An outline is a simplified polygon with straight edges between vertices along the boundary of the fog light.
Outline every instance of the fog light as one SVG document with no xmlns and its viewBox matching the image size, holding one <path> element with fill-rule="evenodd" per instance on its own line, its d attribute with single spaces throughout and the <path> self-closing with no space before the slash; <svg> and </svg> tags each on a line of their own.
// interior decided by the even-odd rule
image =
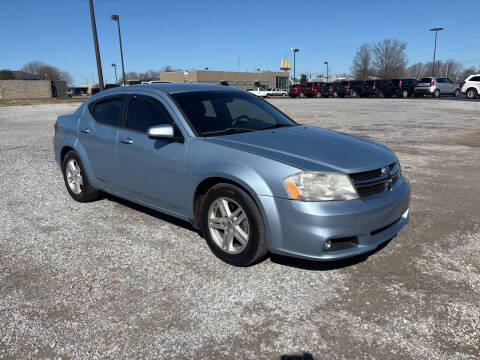
<svg viewBox="0 0 480 360">
<path fill-rule="evenodd" d="M 332 245 L 331 240 L 326 240 L 324 243 L 324 248 L 325 250 L 329 250 L 330 249 Z"/>
</svg>

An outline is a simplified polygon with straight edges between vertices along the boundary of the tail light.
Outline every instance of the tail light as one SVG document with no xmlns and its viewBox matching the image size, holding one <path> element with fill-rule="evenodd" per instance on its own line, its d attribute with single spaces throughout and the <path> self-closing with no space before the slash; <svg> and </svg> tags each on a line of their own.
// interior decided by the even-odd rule
<svg viewBox="0 0 480 360">
<path fill-rule="evenodd" d="M 57 125 L 57 121 L 55 121 L 54 126 L 54 133 L 56 136 L 58 126 Z"/>
<path fill-rule="evenodd" d="M 402 80 L 400 80 L 399 83 L 399 87 L 402 88 Z"/>
<path fill-rule="evenodd" d="M 432 79 L 430 83 L 430 86 L 434 86 L 434 80 Z"/>
<path fill-rule="evenodd" d="M 331 92 L 333 90 L 333 86 L 330 86 L 329 89 Z"/>
<path fill-rule="evenodd" d="M 345 89 L 350 89 L 350 84 L 347 84 L 345 87 Z"/>
<path fill-rule="evenodd" d="M 376 85 L 374 83 L 373 85 L 373 89 L 375 92 L 376 88 Z"/>
</svg>

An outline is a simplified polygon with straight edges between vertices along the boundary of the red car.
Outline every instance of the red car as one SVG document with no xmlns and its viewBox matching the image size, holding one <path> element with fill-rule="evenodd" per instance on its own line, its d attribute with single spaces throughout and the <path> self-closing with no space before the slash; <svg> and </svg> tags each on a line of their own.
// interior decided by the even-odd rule
<svg viewBox="0 0 480 360">
<path fill-rule="evenodd" d="M 301 85 L 297 84 L 295 85 L 290 85 L 288 95 L 293 98 L 297 97 L 305 97 L 304 91 Z"/>
</svg>

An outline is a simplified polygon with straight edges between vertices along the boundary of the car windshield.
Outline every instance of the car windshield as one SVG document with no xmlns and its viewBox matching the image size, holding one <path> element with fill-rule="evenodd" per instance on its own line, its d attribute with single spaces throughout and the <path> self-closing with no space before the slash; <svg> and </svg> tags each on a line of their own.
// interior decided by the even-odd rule
<svg viewBox="0 0 480 360">
<path fill-rule="evenodd" d="M 235 91 L 197 91 L 193 92 L 176 93 L 172 95 L 194 129 L 199 136 L 209 136 L 226 134 L 236 132 L 242 132 L 255 131 L 280 127 L 297 125 L 296 123 L 270 104 L 247 92 Z"/>
</svg>

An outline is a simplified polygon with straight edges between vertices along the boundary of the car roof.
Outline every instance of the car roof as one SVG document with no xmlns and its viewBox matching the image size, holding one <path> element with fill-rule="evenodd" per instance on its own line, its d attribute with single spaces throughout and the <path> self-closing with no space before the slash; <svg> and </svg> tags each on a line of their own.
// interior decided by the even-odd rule
<svg viewBox="0 0 480 360">
<path fill-rule="evenodd" d="M 205 84 L 183 83 L 153 83 L 149 84 L 142 84 L 134 85 L 123 87 L 123 86 L 110 89 L 99 92 L 103 95 L 110 94 L 121 93 L 126 91 L 139 90 L 160 91 L 165 92 L 169 94 L 173 94 L 177 93 L 197 91 L 243 91 L 243 90 L 231 87 L 220 85 Z"/>
</svg>

